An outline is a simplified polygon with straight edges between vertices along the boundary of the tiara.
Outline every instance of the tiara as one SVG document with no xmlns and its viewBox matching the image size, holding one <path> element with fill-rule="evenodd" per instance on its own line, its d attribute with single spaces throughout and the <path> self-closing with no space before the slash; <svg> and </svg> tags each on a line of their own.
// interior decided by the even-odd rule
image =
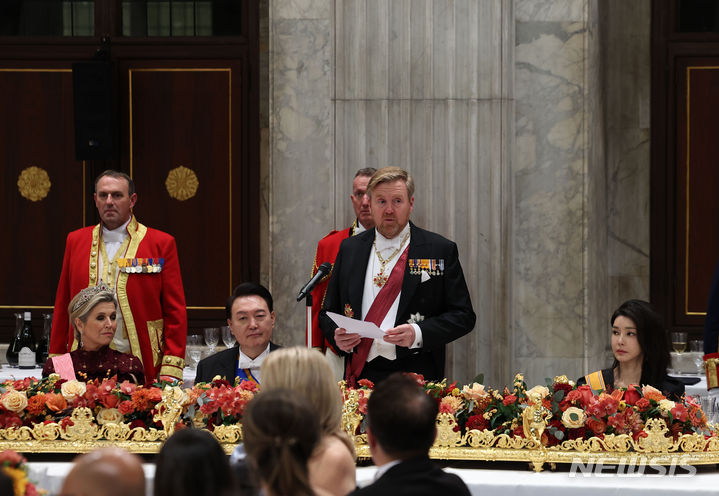
<svg viewBox="0 0 719 496">
<path fill-rule="evenodd" d="M 101 280 L 97 286 L 91 286 L 84 289 L 80 291 L 78 299 L 73 306 L 72 311 L 73 313 L 75 311 L 94 297 L 101 292 L 107 292 L 114 293 L 111 287 L 108 286 L 105 282 Z"/>
</svg>

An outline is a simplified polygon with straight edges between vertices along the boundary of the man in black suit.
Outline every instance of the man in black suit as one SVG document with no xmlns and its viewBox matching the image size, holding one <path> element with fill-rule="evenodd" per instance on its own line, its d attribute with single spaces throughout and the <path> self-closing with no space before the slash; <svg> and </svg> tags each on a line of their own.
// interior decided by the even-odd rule
<svg viewBox="0 0 719 496">
<path fill-rule="evenodd" d="M 419 228 L 409 222 L 414 200 L 414 182 L 407 172 L 395 167 L 388 167 L 375 172 L 368 185 L 371 211 L 376 227 L 342 242 L 333 270 L 320 317 L 321 329 L 329 341 L 348 356 L 345 378 L 353 385 L 357 378 L 368 378 L 376 383 L 395 371 L 409 371 L 419 373 L 429 380 L 440 380 L 444 377 L 445 345 L 472 330 L 476 319 L 460 263 L 456 244 L 439 235 Z M 338 327 L 326 313 L 329 311 L 374 323 L 387 332 L 382 340 L 362 338 L 357 334 Z"/>
<path fill-rule="evenodd" d="M 270 342 L 275 321 L 272 295 L 263 285 L 247 282 L 237 286 L 226 302 L 226 310 L 227 322 L 239 346 L 219 352 L 200 361 L 197 368 L 195 382 L 210 382 L 216 376 L 226 379 L 231 383 L 237 378 L 254 381 L 259 384 L 261 363 L 268 354 L 279 347 Z"/>
<path fill-rule="evenodd" d="M 402 496 L 470 495 L 469 490 L 459 476 L 444 472 L 429 459 L 428 454 L 436 436 L 437 402 L 428 396 L 413 378 L 399 373 L 394 373 L 378 385 L 369 397 L 367 408 L 367 438 L 373 460 L 377 468 L 374 483 L 350 493 L 351 496 L 385 495 Z"/>
</svg>

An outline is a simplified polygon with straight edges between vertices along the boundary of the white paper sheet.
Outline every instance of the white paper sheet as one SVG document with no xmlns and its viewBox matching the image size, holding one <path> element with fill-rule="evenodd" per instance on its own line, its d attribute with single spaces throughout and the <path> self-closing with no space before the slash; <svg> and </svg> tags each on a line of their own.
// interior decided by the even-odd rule
<svg viewBox="0 0 719 496">
<path fill-rule="evenodd" d="M 344 328 L 349 333 L 356 333 L 365 338 L 376 338 L 381 339 L 385 336 L 385 332 L 373 323 L 350 318 L 343 315 L 332 312 L 327 312 L 327 314 L 335 323 L 340 328 Z"/>
</svg>

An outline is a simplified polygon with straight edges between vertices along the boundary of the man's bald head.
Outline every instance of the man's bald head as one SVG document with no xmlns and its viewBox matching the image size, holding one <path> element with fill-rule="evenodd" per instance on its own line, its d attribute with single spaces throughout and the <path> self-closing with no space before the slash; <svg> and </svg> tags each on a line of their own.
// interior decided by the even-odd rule
<svg viewBox="0 0 719 496">
<path fill-rule="evenodd" d="M 77 457 L 74 466 L 65 479 L 62 490 L 62 495 L 73 496 L 145 496 L 145 479 L 141 459 L 137 456 L 119 448 L 103 448 Z"/>
</svg>

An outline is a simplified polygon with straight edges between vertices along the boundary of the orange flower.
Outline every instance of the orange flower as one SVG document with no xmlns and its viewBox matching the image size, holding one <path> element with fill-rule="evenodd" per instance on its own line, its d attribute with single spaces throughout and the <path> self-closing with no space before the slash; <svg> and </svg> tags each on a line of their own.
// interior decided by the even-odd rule
<svg viewBox="0 0 719 496">
<path fill-rule="evenodd" d="M 136 410 L 143 411 L 147 410 L 150 405 L 149 391 L 146 389 L 138 389 L 132 394 L 131 398 L 132 404 Z"/>
<path fill-rule="evenodd" d="M 649 385 L 642 386 L 642 393 L 644 397 L 649 400 L 653 400 L 658 402 L 667 398 L 660 392 L 660 391 L 653 387 Z"/>
<path fill-rule="evenodd" d="M 35 416 L 42 414 L 45 410 L 45 400 L 46 402 L 45 394 L 39 393 L 38 395 L 32 396 L 28 399 L 28 405 L 26 408 L 28 414 Z"/>
<path fill-rule="evenodd" d="M 48 409 L 57 412 L 67 409 L 67 403 L 64 397 L 60 394 L 50 393 L 45 394 L 45 403 Z"/>
</svg>

